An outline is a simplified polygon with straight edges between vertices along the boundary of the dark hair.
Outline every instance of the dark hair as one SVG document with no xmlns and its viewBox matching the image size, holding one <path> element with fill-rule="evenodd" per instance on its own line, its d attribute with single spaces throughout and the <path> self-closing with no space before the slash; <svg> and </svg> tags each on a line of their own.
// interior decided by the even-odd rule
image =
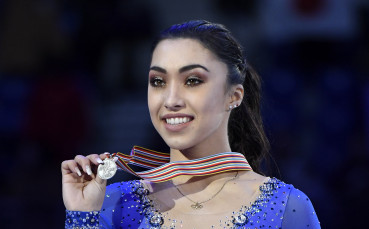
<svg viewBox="0 0 369 229">
<path fill-rule="evenodd" d="M 250 65 L 247 64 L 243 54 L 241 46 L 227 29 L 222 24 L 217 24 L 202 20 L 196 20 L 174 25 L 160 33 L 160 34 L 153 44 L 152 52 L 160 41 L 167 39 L 185 38 L 189 38 L 197 40 L 205 47 L 211 51 L 223 62 L 227 65 L 228 71 L 228 75 L 227 79 L 228 85 L 243 84 L 245 94 L 242 102 L 239 107 L 231 111 L 228 127 L 228 132 L 229 140 L 232 151 L 239 152 L 245 155 L 247 159 L 255 172 L 260 172 L 261 162 L 269 153 L 270 144 L 264 132 L 260 109 L 261 85 L 260 78 Z"/>
</svg>

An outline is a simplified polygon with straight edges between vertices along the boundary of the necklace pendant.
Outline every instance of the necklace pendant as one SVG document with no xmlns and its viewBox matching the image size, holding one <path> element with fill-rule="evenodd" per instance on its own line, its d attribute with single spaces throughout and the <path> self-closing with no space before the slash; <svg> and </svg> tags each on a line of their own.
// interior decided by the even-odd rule
<svg viewBox="0 0 369 229">
<path fill-rule="evenodd" d="M 204 207 L 203 206 L 201 203 L 196 202 L 196 203 L 191 205 L 192 208 L 198 210 Z"/>
</svg>

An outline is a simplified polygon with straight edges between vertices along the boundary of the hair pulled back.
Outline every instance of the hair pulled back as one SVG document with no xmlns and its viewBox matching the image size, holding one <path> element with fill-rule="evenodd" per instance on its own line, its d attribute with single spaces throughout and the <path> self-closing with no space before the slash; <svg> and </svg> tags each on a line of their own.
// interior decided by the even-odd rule
<svg viewBox="0 0 369 229">
<path fill-rule="evenodd" d="M 260 78 L 250 65 L 248 65 L 243 55 L 241 46 L 232 35 L 229 30 L 222 25 L 213 23 L 203 20 L 194 20 L 180 24 L 176 24 L 161 32 L 153 44 L 152 52 L 159 42 L 166 39 L 187 38 L 198 40 L 205 47 L 214 53 L 220 60 L 226 64 L 228 69 L 227 82 L 228 86 L 239 84 L 243 84 L 245 95 L 239 107 L 231 111 L 228 127 L 228 135 L 230 144 L 232 151 L 244 154 L 255 172 L 260 172 L 261 162 L 269 153 L 269 142 L 264 132 L 260 109 L 261 89 L 261 82 Z"/>
</svg>

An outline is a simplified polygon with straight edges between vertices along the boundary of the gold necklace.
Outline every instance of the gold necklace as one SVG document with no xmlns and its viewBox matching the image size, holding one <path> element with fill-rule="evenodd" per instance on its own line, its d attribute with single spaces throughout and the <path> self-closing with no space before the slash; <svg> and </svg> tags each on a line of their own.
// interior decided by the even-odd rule
<svg viewBox="0 0 369 229">
<path fill-rule="evenodd" d="M 198 210 L 202 208 L 203 208 L 203 206 L 202 204 L 207 202 L 211 200 L 221 192 L 224 187 L 228 182 L 233 180 L 237 178 L 238 174 L 238 171 L 237 171 L 235 176 L 225 181 L 221 188 L 212 196 L 208 199 L 204 201 L 200 202 L 196 201 L 194 201 L 188 197 L 189 196 L 183 194 L 180 190 L 177 185 L 174 185 L 178 191 L 182 196 L 186 198 L 194 204 L 191 204 L 191 208 L 196 209 L 194 210 Z"/>
</svg>

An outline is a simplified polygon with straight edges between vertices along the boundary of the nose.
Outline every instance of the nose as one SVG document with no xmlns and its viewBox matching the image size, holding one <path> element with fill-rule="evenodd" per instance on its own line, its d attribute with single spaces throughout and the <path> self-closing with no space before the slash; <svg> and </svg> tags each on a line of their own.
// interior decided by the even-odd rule
<svg viewBox="0 0 369 229">
<path fill-rule="evenodd" d="M 169 110 L 172 111 L 177 111 L 183 108 L 185 105 L 180 88 L 174 84 L 172 84 L 168 87 L 167 88 L 167 93 L 165 93 L 164 103 L 164 107 Z"/>
</svg>

